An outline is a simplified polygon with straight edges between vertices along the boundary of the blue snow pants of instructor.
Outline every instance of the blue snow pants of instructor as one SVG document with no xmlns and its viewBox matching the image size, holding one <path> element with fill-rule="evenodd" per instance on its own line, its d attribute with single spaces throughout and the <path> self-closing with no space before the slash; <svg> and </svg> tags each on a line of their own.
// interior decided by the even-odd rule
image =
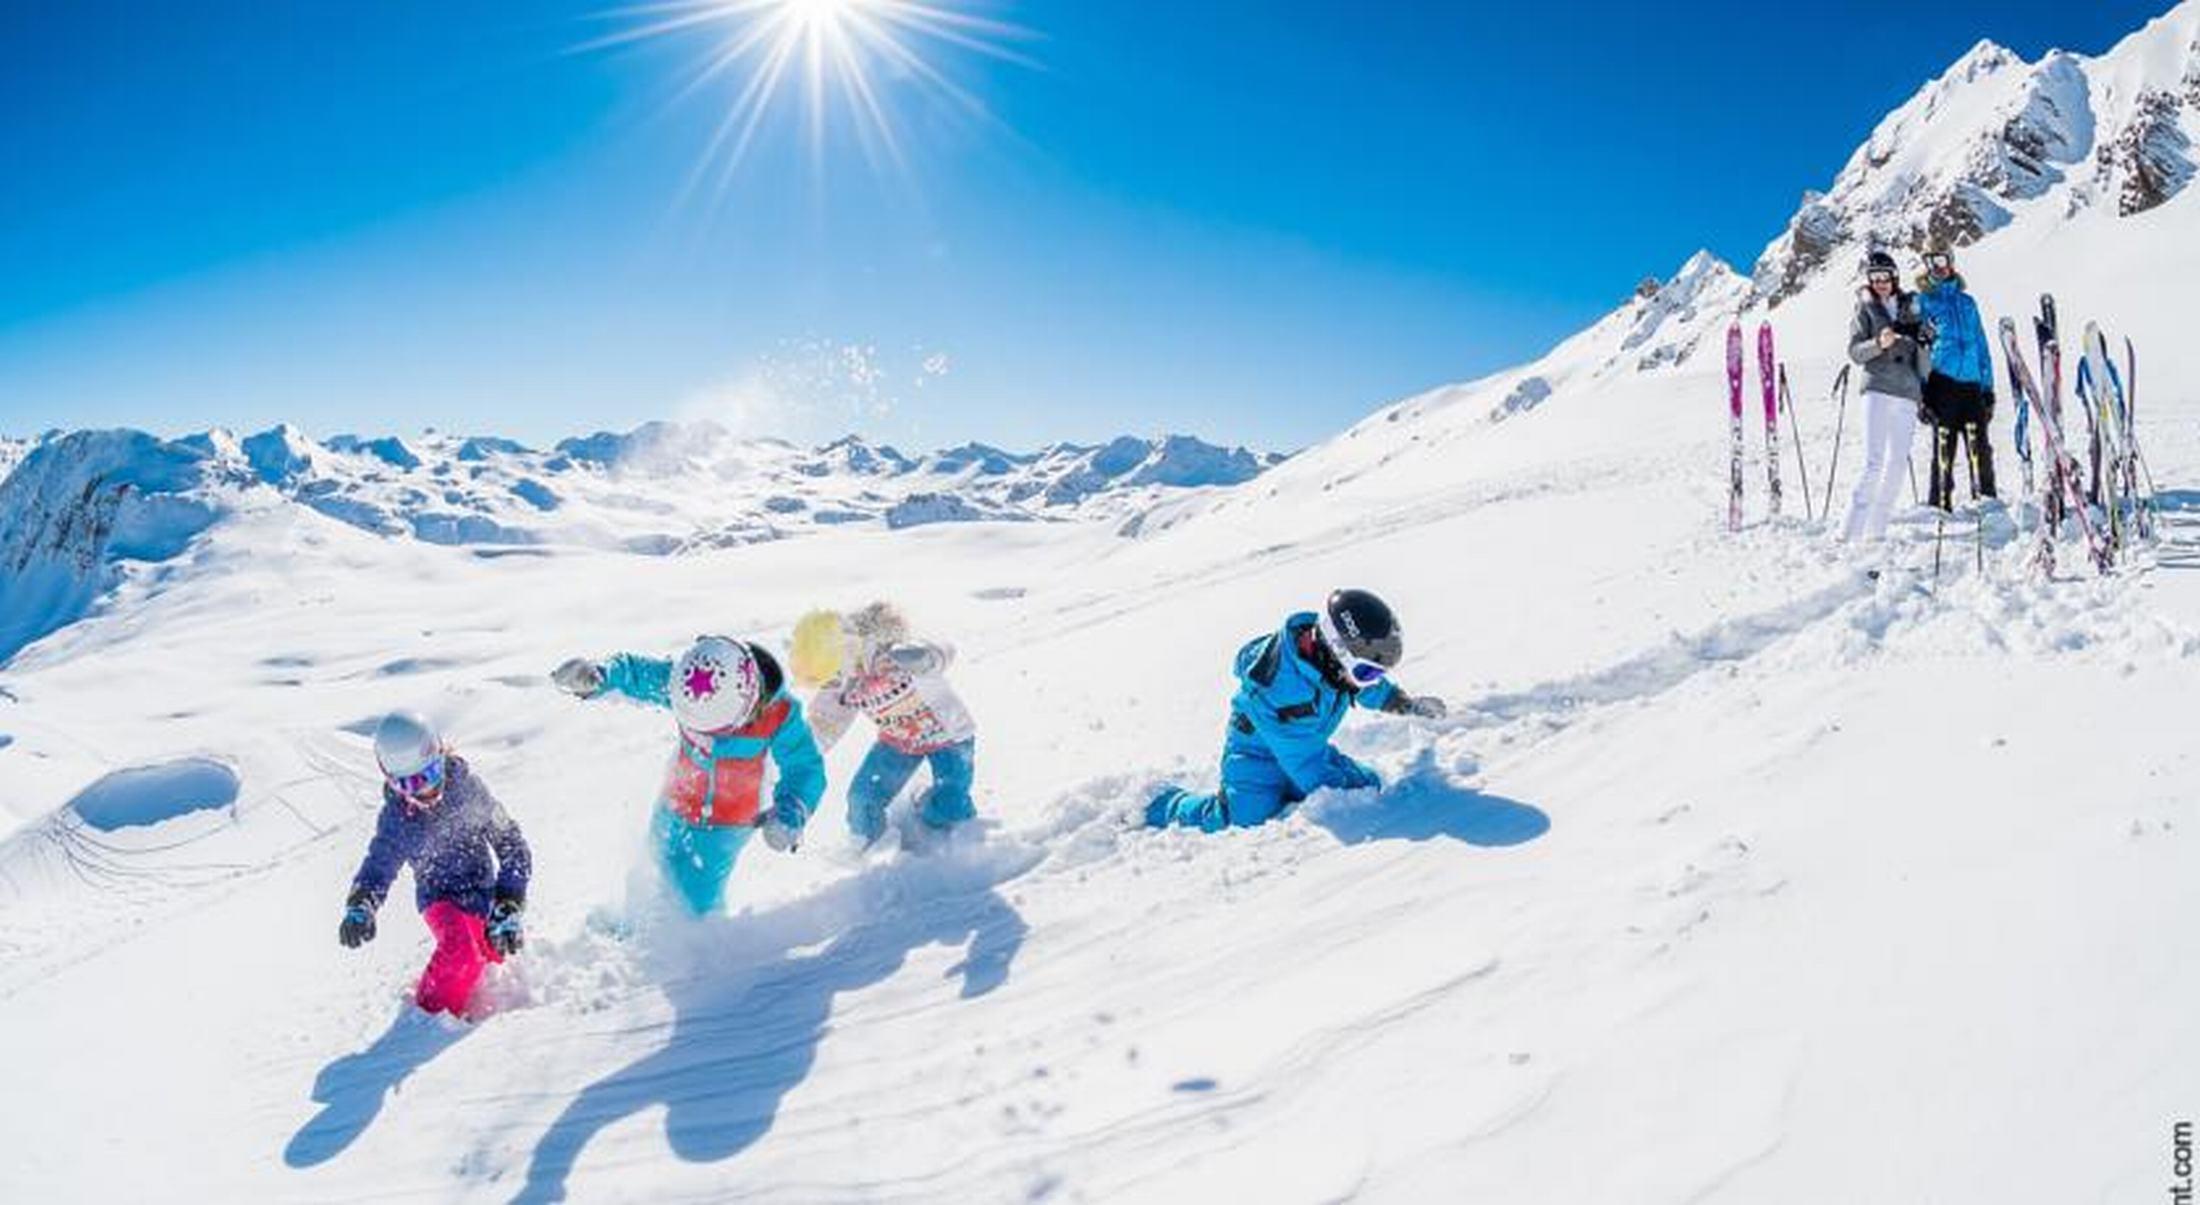
<svg viewBox="0 0 2200 1205">
<path fill-rule="evenodd" d="M 923 822 L 941 830 L 973 817 L 974 738 L 922 755 L 908 754 L 881 743 L 873 746 L 856 773 L 848 793 L 848 820 L 851 831 L 866 843 L 877 840 L 884 830 L 886 810 L 922 765 L 930 764 L 933 780 L 918 811 Z"/>
</svg>

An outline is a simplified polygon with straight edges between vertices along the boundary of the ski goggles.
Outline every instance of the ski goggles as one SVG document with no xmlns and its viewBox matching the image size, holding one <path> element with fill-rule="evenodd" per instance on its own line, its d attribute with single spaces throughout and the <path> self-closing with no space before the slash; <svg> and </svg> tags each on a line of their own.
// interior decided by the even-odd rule
<svg viewBox="0 0 2200 1205">
<path fill-rule="evenodd" d="M 1875 284 L 1895 284 L 1899 278 L 1896 273 L 1882 269 L 1869 272 L 1866 277 L 1868 283 Z"/>
<path fill-rule="evenodd" d="M 445 758 L 437 756 L 416 773 L 399 776 L 385 776 L 387 784 L 394 793 L 414 804 L 431 804 L 437 802 L 442 794 L 446 779 Z"/>
<path fill-rule="evenodd" d="M 1951 270 L 1953 266 L 1953 257 L 1944 251 L 1925 254 L 1924 261 L 1929 268 L 1939 271 Z"/>
<path fill-rule="evenodd" d="M 1346 657 L 1340 659 L 1349 677 L 1359 686 L 1371 686 L 1383 680 L 1389 672 L 1387 667 L 1375 662 Z"/>
<path fill-rule="evenodd" d="M 1316 626 L 1317 635 L 1322 644 L 1335 659 L 1348 678 L 1357 686 L 1368 687 L 1382 681 L 1388 674 L 1390 668 L 1379 662 L 1357 656 L 1347 648 L 1341 634 L 1336 631 L 1327 616 L 1319 616 Z"/>
</svg>

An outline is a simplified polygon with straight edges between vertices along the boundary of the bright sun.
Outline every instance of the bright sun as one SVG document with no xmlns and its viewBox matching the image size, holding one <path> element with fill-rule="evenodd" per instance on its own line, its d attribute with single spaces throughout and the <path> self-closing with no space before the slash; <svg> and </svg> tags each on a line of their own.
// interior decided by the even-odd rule
<svg viewBox="0 0 2200 1205">
<path fill-rule="evenodd" d="M 961 0 L 671 0 L 613 14 L 642 18 L 642 24 L 589 44 L 604 47 L 715 28 L 719 40 L 680 94 L 684 97 L 728 75 L 741 79 L 698 167 L 699 176 L 716 163 L 718 185 L 722 190 L 772 114 L 789 106 L 779 103 L 784 93 L 800 93 L 802 122 L 814 161 L 823 157 L 831 110 L 843 105 L 867 157 L 876 165 L 906 166 L 903 146 L 881 80 L 892 80 L 945 98 L 973 116 L 989 117 L 983 104 L 928 59 L 924 51 L 951 48 L 1029 64 L 1007 44 L 1030 36 L 1015 26 L 957 10 Z"/>
</svg>

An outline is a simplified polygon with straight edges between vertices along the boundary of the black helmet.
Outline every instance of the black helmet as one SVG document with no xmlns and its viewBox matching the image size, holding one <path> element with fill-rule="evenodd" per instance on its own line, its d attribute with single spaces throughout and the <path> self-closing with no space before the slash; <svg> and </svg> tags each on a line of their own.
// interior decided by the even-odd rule
<svg viewBox="0 0 2200 1205">
<path fill-rule="evenodd" d="M 1885 272 L 1899 276 L 1899 269 L 1893 257 L 1884 250 L 1874 250 L 1865 258 L 1864 271 L 1867 276 L 1876 272 Z"/>
<path fill-rule="evenodd" d="M 1345 589 L 1332 592 L 1316 623 L 1322 642 L 1337 661 L 1343 676 L 1356 686 L 1367 687 L 1381 680 L 1402 658 L 1402 631 L 1391 608 L 1373 593 L 1356 589 Z"/>
</svg>

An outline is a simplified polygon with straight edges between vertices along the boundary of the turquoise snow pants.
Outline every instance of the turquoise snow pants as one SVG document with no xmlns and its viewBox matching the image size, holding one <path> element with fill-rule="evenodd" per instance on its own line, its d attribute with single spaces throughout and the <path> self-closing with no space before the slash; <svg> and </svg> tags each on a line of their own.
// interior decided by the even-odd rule
<svg viewBox="0 0 2200 1205">
<path fill-rule="evenodd" d="M 727 881 L 741 851 L 755 830 L 747 826 L 704 826 L 691 824 L 661 805 L 655 809 L 651 825 L 652 842 L 667 880 L 693 912 L 700 916 L 718 911 L 723 905 Z"/>
<path fill-rule="evenodd" d="M 967 740 L 923 756 L 904 753 L 881 743 L 873 746 L 859 768 L 848 790 L 848 821 L 851 831 L 866 844 L 875 841 L 884 832 L 886 810 L 922 764 L 930 763 L 933 779 L 920 807 L 920 817 L 928 825 L 941 830 L 973 817 L 974 740 Z"/>
<path fill-rule="evenodd" d="M 1213 833 L 1229 826 L 1250 827 L 1273 819 L 1283 808 L 1304 798 L 1274 758 L 1251 750 L 1229 748 L 1222 763 L 1222 790 L 1212 795 L 1194 794 L 1177 787 L 1165 790 L 1148 805 L 1145 820 L 1150 827 L 1189 826 Z"/>
</svg>

